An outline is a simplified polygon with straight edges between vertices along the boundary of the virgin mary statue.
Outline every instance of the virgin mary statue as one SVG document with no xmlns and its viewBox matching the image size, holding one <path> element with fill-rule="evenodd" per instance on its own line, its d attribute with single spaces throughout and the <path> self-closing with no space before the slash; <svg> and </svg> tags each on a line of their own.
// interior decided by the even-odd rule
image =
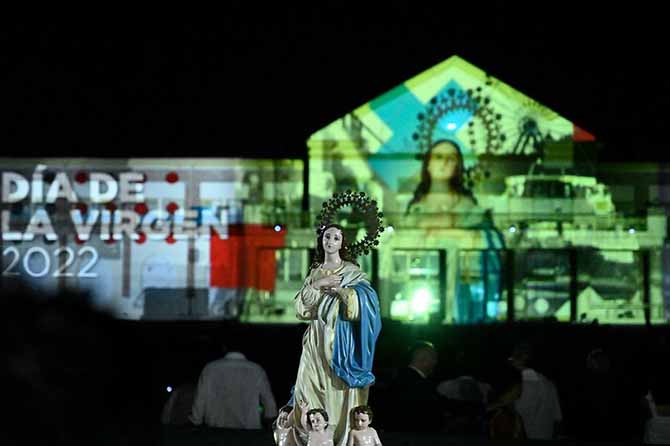
<svg viewBox="0 0 670 446">
<path fill-rule="evenodd" d="M 295 385 L 290 403 L 293 407 L 291 421 L 293 442 L 299 446 L 307 446 L 309 434 L 301 424 L 301 403 L 306 410 L 320 408 L 326 410 L 328 427 L 332 433 L 335 446 L 345 446 L 351 423 L 351 411 L 354 407 L 367 404 L 369 388 L 375 381 L 372 368 L 376 341 L 381 329 L 381 322 L 378 296 L 370 284 L 365 274 L 349 256 L 350 252 L 341 227 L 330 223 L 318 231 L 315 262 L 295 298 L 295 308 L 298 319 L 309 322 L 303 337 L 301 356 Z"/>
</svg>

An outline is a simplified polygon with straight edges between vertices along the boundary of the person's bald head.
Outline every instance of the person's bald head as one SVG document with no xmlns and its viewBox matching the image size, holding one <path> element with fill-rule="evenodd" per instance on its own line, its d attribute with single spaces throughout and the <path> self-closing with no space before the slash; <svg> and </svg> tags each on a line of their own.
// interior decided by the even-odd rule
<svg viewBox="0 0 670 446">
<path fill-rule="evenodd" d="M 412 347 L 411 352 L 410 366 L 414 367 L 418 369 L 427 376 L 432 373 L 438 361 L 438 354 L 433 344 L 426 341 L 422 341 L 417 343 Z"/>
<path fill-rule="evenodd" d="M 508 359 L 513 367 L 519 370 L 522 370 L 528 367 L 532 359 L 533 355 L 533 351 L 532 344 L 528 341 L 521 341 L 515 345 L 513 349 L 512 354 Z"/>
</svg>

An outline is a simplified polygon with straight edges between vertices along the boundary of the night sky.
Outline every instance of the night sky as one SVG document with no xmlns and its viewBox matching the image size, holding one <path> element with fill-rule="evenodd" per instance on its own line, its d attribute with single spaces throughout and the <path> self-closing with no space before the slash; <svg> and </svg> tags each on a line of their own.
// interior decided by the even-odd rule
<svg viewBox="0 0 670 446">
<path fill-rule="evenodd" d="M 604 144 L 597 158 L 602 161 L 670 161 L 666 139 L 670 84 L 663 58 L 667 55 L 656 22 L 622 10 L 619 22 L 574 10 L 548 24 L 537 17 L 555 14 L 552 9 L 526 19 L 496 2 L 485 4 L 490 16 L 458 14 L 445 7 L 420 10 L 408 2 L 364 11 L 351 7 L 323 7 L 310 11 L 245 3 L 242 7 L 233 2 L 215 16 L 215 25 L 93 24 L 82 26 L 17 26 L 2 33 L 8 77 L 2 133 L 3 156 L 162 156 L 304 157 L 309 135 L 360 105 L 455 54 L 543 104 L 595 135 Z"/>
</svg>

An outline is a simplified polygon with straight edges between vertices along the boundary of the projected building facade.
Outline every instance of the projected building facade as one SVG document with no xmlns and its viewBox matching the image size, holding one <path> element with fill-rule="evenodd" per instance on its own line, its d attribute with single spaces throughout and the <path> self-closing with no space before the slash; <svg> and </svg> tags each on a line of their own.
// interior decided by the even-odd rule
<svg viewBox="0 0 670 446">
<path fill-rule="evenodd" d="M 312 260 L 314 218 L 324 200 L 347 189 L 364 191 L 380 204 L 387 226 L 378 249 L 359 260 L 379 291 L 383 317 L 414 323 L 464 324 L 554 318 L 560 321 L 598 321 L 610 323 L 667 323 L 670 312 L 670 256 L 667 221 L 670 204 L 670 167 L 655 165 L 599 165 L 592 162 L 596 138 L 544 106 L 457 57 L 452 57 L 317 131 L 308 139 L 308 165 L 299 160 L 188 159 L 0 159 L 2 178 L 2 279 L 21 277 L 35 287 L 46 290 L 67 287 L 89 290 L 96 305 L 110 308 L 118 317 L 130 319 L 209 319 L 234 318 L 253 323 L 293 323 L 293 294 L 303 281 Z M 348 226 L 350 239 L 361 237 L 358 216 L 345 208 L 338 217 Z"/>
</svg>

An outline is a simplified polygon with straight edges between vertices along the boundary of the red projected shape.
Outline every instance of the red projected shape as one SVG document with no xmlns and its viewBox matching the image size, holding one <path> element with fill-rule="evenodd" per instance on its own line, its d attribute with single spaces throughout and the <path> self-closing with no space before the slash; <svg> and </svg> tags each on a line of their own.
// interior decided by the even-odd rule
<svg viewBox="0 0 670 446">
<path fill-rule="evenodd" d="M 82 184 L 88 181 L 88 173 L 87 173 L 83 171 L 80 171 L 76 173 L 75 177 L 75 181 L 80 184 Z"/>
<path fill-rule="evenodd" d="M 578 142 L 591 142 L 596 140 L 595 136 L 588 132 L 573 124 L 573 141 Z"/>
<path fill-rule="evenodd" d="M 174 202 L 170 202 L 166 207 L 168 213 L 172 214 L 180 207 Z"/>
<path fill-rule="evenodd" d="M 165 178 L 168 183 L 176 183 L 179 179 L 179 177 L 177 173 L 173 171 L 171 172 L 167 173 Z"/>
<path fill-rule="evenodd" d="M 134 207 L 135 212 L 140 215 L 144 215 L 148 212 L 148 208 L 146 204 L 144 203 L 136 203 Z"/>
<path fill-rule="evenodd" d="M 276 232 L 273 227 L 267 227 L 256 224 L 246 224 L 242 225 L 229 225 L 228 238 L 222 239 L 214 234 L 210 240 L 210 286 L 230 288 L 254 288 L 258 290 L 271 291 L 275 288 L 276 264 L 275 250 L 284 246 L 286 231 Z"/>
</svg>

